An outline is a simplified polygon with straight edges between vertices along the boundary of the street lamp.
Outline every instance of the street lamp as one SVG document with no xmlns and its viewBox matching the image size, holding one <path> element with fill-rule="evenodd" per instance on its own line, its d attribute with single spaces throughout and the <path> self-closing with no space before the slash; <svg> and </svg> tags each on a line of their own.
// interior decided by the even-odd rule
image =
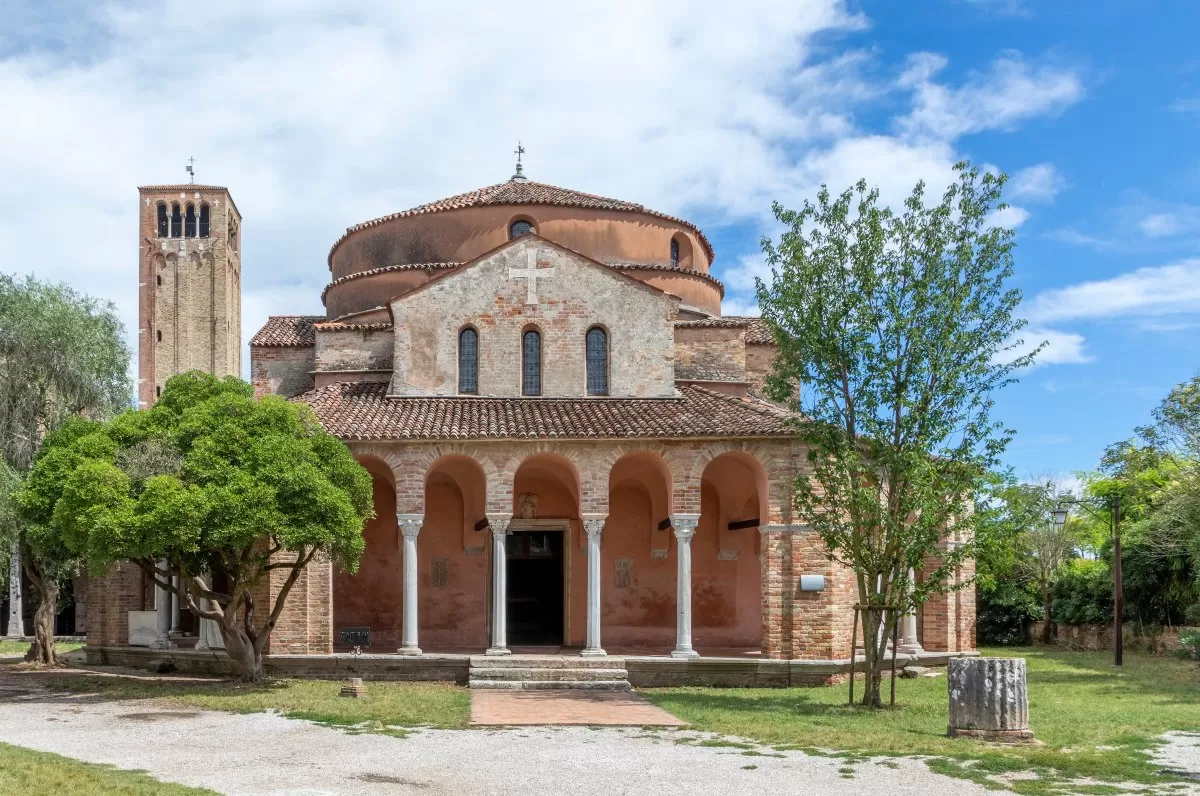
<svg viewBox="0 0 1200 796">
<path fill-rule="evenodd" d="M 1120 524 L 1120 495 L 1114 495 L 1110 498 L 1090 499 L 1063 499 L 1058 502 L 1058 506 L 1051 512 L 1055 528 L 1060 529 L 1065 525 L 1068 515 L 1067 505 L 1080 505 L 1095 517 L 1099 514 L 1098 509 L 1103 509 L 1109 512 L 1110 531 L 1113 537 L 1114 637 L 1114 667 L 1121 668 L 1123 664 L 1123 581 Z"/>
</svg>

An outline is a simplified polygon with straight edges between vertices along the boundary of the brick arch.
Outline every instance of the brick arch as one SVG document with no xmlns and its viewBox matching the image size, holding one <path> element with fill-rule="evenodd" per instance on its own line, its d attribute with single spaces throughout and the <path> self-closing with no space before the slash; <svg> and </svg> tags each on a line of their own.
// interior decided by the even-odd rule
<svg viewBox="0 0 1200 796">
<path fill-rule="evenodd" d="M 515 504 L 518 478 L 523 470 L 545 464 L 557 477 L 561 477 L 573 503 L 572 516 L 591 511 L 591 501 L 585 501 L 585 487 L 592 482 L 586 480 L 588 471 L 580 466 L 579 456 L 571 456 L 570 450 L 547 444 L 523 451 L 521 455 L 512 456 L 506 465 L 503 481 L 507 485 L 509 501 L 508 510 L 515 515 L 518 508 Z"/>
</svg>

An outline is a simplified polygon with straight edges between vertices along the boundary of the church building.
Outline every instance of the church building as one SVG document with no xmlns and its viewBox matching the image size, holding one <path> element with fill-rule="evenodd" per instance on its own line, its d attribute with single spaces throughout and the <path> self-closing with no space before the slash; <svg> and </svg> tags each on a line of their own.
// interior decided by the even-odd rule
<svg viewBox="0 0 1200 796">
<path fill-rule="evenodd" d="M 366 551 L 354 576 L 315 561 L 297 583 L 269 644 L 272 655 L 364 651 L 411 656 L 553 651 L 585 656 L 656 656 L 683 662 L 737 658 L 834 663 L 849 659 L 856 588 L 852 572 L 830 561 L 819 536 L 792 515 L 792 485 L 808 466 L 792 413 L 760 394 L 776 352 L 770 330 L 756 318 L 722 316 L 723 284 L 711 275 L 714 248 L 696 225 L 636 204 L 531 181 L 518 171 L 505 182 L 350 226 L 329 251 L 323 316 L 274 316 L 250 339 L 251 379 L 258 394 L 279 394 L 311 406 L 322 426 L 345 442 L 373 478 L 376 516 L 365 525 Z M 973 650 L 975 615 L 971 589 L 936 597 L 903 623 L 902 652 L 946 653 Z M 95 639 L 103 645 L 126 644 L 117 623 Z"/>
</svg>

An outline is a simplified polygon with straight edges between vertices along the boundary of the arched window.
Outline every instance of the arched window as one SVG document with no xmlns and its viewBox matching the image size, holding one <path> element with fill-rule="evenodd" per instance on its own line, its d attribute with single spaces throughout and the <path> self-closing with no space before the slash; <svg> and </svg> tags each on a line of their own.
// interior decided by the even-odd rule
<svg viewBox="0 0 1200 796">
<path fill-rule="evenodd" d="M 459 338 L 458 361 L 458 393 L 463 394 L 478 394 L 478 333 L 474 328 L 466 327 L 460 331 Z"/>
<path fill-rule="evenodd" d="M 606 331 L 600 327 L 592 327 L 586 334 L 586 366 L 587 390 L 589 395 L 599 396 L 608 395 L 608 344 Z"/>
<path fill-rule="evenodd" d="M 158 237 L 169 237 L 169 226 L 167 210 L 165 203 L 161 202 L 157 204 L 157 233 Z"/>
<path fill-rule="evenodd" d="M 205 204 L 200 205 L 199 218 L 199 237 L 205 238 L 209 237 L 209 206 Z"/>
<path fill-rule="evenodd" d="M 670 242 L 670 259 L 672 267 L 679 268 L 680 256 L 680 249 L 678 240 L 673 238 Z"/>
<path fill-rule="evenodd" d="M 533 227 L 531 222 L 524 220 L 517 220 L 510 225 L 509 232 L 509 239 L 514 240 L 532 231 Z"/>
<path fill-rule="evenodd" d="M 181 237 L 182 233 L 183 219 L 179 203 L 173 203 L 170 221 L 170 237 L 174 238 Z"/>
<path fill-rule="evenodd" d="M 542 382 L 541 343 L 541 337 L 539 332 L 531 329 L 524 332 L 522 351 L 522 394 L 528 396 L 536 396 L 541 395 Z"/>
<path fill-rule="evenodd" d="M 184 231 L 184 236 L 189 238 L 196 237 L 197 228 L 197 221 L 195 207 L 192 203 L 187 203 L 186 208 Z"/>
</svg>

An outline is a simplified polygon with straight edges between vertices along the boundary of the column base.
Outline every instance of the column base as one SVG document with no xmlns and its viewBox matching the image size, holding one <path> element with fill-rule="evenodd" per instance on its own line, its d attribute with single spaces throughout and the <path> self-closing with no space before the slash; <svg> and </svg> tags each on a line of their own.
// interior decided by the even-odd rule
<svg viewBox="0 0 1200 796">
<path fill-rule="evenodd" d="M 149 645 L 151 649 L 164 650 L 176 649 L 178 646 L 168 639 L 160 638 L 156 639 Z"/>
<path fill-rule="evenodd" d="M 171 639 L 175 639 L 180 638 L 184 636 L 183 632 L 179 630 L 173 630 L 169 632 L 168 637 Z"/>
<path fill-rule="evenodd" d="M 606 657 L 607 655 L 606 651 L 601 648 L 586 648 L 580 651 L 580 657 Z"/>
<path fill-rule="evenodd" d="M 197 643 L 193 650 L 198 652 L 207 651 L 212 651 L 213 648 L 207 644 L 201 641 Z"/>
<path fill-rule="evenodd" d="M 403 646 L 396 651 L 398 655 L 415 656 L 423 654 L 421 649 L 416 646 Z"/>
<path fill-rule="evenodd" d="M 899 654 L 915 655 L 924 653 L 924 649 L 920 644 L 908 645 L 902 643 L 897 649 Z"/>
<path fill-rule="evenodd" d="M 680 649 L 676 649 L 670 653 L 670 657 L 678 659 L 692 659 L 700 657 L 698 652 L 693 649 L 688 649 L 684 650 Z"/>
<path fill-rule="evenodd" d="M 485 655 L 490 656 L 506 656 L 511 655 L 510 650 L 505 647 L 491 647 L 486 650 Z"/>
</svg>

